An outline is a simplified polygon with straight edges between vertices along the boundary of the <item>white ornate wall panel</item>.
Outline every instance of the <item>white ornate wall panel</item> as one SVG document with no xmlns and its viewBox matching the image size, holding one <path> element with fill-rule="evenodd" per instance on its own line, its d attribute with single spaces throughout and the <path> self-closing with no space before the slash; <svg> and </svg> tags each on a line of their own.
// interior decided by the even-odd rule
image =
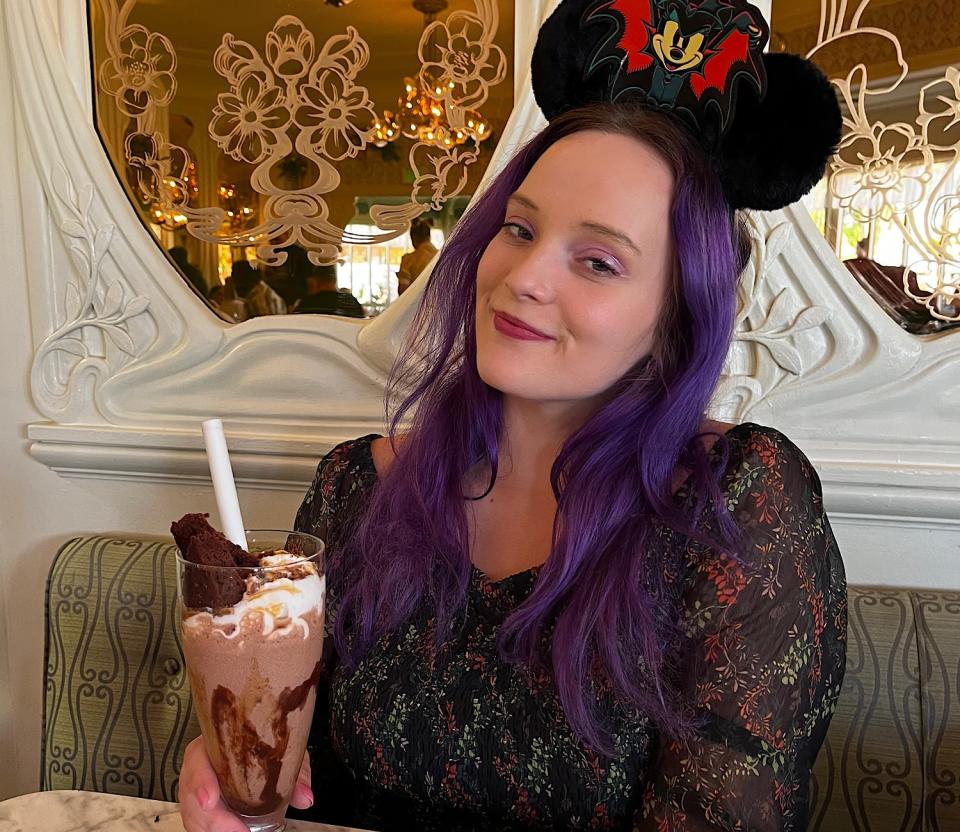
<svg viewBox="0 0 960 832">
<path fill-rule="evenodd" d="M 133 211 L 102 150 L 92 122 L 84 0 L 8 0 L 2 6 L 17 102 L 17 131 L 22 208 L 27 237 L 34 359 L 31 394 L 46 420 L 29 426 L 32 455 L 64 475 L 181 481 L 206 479 L 198 422 L 213 413 L 227 420 L 238 478 L 244 483 L 299 491 L 323 451 L 340 439 L 382 429 L 382 385 L 418 300 L 416 286 L 380 317 L 366 324 L 341 319 L 288 316 L 229 325 L 216 320 L 179 279 Z M 757 241 L 754 262 L 744 279 L 744 304 L 728 376 L 717 396 L 717 413 L 730 419 L 762 421 L 784 429 L 809 453 L 821 470 L 832 511 L 854 518 L 898 518 L 960 529 L 960 336 L 918 338 L 901 331 L 848 276 L 801 207 L 753 217 Z M 543 122 L 529 90 L 528 57 L 540 22 L 555 5 L 555 0 L 518 0 L 516 105 L 487 176 L 498 170 L 509 153 Z"/>
</svg>

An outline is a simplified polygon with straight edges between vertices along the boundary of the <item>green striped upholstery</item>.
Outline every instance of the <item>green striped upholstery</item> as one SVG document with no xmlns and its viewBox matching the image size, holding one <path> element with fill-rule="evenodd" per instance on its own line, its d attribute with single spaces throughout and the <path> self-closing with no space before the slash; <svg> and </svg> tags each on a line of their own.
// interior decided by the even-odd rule
<svg viewBox="0 0 960 832">
<path fill-rule="evenodd" d="M 175 549 L 171 541 L 130 537 L 101 537 L 72 539 L 58 551 L 48 579 L 46 633 L 43 743 L 41 789 L 82 789 L 174 801 L 184 745 L 200 733 L 192 707 L 175 620 L 176 604 Z"/>
<path fill-rule="evenodd" d="M 92 537 L 69 541 L 57 554 L 48 583 L 44 745 L 42 779 L 44 789 L 85 789 L 174 800 L 183 747 L 198 731 L 190 700 L 180 646 L 175 633 L 175 558 L 171 542 L 138 538 Z M 849 632 L 847 670 L 842 694 L 811 784 L 812 803 L 809 829 L 815 832 L 918 830 L 925 832 L 960 830 L 960 594 L 864 587 L 849 588 Z"/>
</svg>

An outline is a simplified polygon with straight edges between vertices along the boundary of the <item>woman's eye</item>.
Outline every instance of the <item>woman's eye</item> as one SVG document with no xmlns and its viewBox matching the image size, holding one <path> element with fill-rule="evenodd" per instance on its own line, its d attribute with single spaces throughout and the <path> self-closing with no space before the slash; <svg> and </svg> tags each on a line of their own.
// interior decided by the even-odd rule
<svg viewBox="0 0 960 832">
<path fill-rule="evenodd" d="M 619 274 L 618 269 L 612 264 L 601 258 L 589 257 L 584 261 L 592 272 L 599 274 L 608 274 L 615 275 Z"/>
<path fill-rule="evenodd" d="M 532 233 L 524 226 L 514 222 L 507 222 L 502 226 L 502 230 L 506 231 L 509 236 L 514 238 L 527 241 L 532 239 Z"/>
</svg>

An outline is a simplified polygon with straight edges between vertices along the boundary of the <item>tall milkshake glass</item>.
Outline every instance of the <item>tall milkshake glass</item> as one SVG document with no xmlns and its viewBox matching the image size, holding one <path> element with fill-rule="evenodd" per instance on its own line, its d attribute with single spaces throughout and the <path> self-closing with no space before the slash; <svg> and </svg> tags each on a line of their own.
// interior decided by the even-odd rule
<svg viewBox="0 0 960 832">
<path fill-rule="evenodd" d="M 192 562 L 178 553 L 180 632 L 193 697 L 207 753 L 216 772 L 224 801 L 255 832 L 278 832 L 286 827 L 284 818 L 303 759 L 314 708 L 322 654 L 325 588 L 323 542 L 314 536 L 291 531 L 246 530 L 248 552 L 260 559 L 256 566 L 209 566 Z"/>
</svg>

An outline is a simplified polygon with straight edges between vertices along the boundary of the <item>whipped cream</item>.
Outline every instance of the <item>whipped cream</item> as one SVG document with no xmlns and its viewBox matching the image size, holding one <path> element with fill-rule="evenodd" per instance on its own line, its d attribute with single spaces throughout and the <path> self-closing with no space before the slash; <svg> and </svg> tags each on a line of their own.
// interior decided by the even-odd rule
<svg viewBox="0 0 960 832">
<path fill-rule="evenodd" d="M 247 579 L 243 598 L 228 612 L 215 615 L 208 612 L 197 612 L 185 620 L 185 626 L 200 626 L 209 622 L 227 638 L 236 638 L 242 631 L 241 623 L 247 615 L 259 615 L 262 619 L 262 632 L 263 636 L 284 635 L 295 627 L 302 630 L 304 638 L 309 637 L 310 627 L 304 616 L 310 612 L 323 614 L 325 593 L 325 576 L 320 576 L 314 566 L 297 556 L 285 552 L 262 557 L 259 571 Z"/>
</svg>

